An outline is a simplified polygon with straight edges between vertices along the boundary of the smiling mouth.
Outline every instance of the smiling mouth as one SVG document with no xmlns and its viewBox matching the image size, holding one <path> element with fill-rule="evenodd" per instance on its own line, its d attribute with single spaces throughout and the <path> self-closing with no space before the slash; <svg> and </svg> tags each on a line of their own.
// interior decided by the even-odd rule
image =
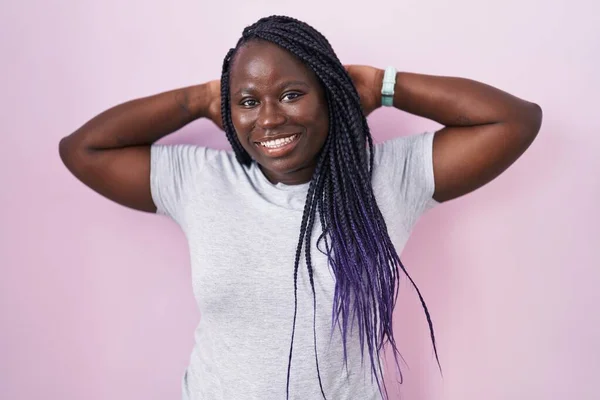
<svg viewBox="0 0 600 400">
<path fill-rule="evenodd" d="M 284 147 L 294 142 L 299 136 L 299 134 L 298 133 L 287 137 L 278 139 L 258 142 L 256 142 L 257 145 L 268 149 L 279 149 Z"/>
</svg>

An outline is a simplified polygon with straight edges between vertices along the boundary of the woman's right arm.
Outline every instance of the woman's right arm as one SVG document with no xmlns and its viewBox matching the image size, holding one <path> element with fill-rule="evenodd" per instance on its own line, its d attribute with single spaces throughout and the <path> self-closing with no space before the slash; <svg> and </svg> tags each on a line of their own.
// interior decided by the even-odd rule
<svg viewBox="0 0 600 400">
<path fill-rule="evenodd" d="M 199 85 L 183 88 L 129 101 L 109 109 L 98 115 L 71 134 L 61 139 L 59 146 L 60 157 L 67 168 L 83 183 L 100 194 L 122 205 L 142 211 L 155 212 L 156 208 L 150 192 L 150 146 L 161 138 L 178 130 L 198 118 L 208 117 L 221 128 L 220 105 L 220 85 L 218 80 Z"/>
</svg>

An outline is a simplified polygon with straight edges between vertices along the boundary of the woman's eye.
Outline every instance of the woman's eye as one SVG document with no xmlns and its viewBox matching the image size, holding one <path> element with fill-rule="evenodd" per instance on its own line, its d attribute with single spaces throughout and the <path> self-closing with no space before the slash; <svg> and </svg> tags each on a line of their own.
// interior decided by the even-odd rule
<svg viewBox="0 0 600 400">
<path fill-rule="evenodd" d="M 283 99 L 285 99 L 289 101 L 292 100 L 294 100 L 302 95 L 300 93 L 292 92 L 291 92 L 289 93 L 284 94 Z"/>
<path fill-rule="evenodd" d="M 256 105 L 257 103 L 257 101 L 253 99 L 245 99 L 247 100 L 243 100 L 240 104 L 246 107 L 252 107 Z"/>
</svg>

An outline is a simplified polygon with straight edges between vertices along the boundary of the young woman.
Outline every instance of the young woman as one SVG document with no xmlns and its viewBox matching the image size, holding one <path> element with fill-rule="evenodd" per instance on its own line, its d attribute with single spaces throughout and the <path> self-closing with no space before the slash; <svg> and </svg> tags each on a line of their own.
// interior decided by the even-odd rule
<svg viewBox="0 0 600 400">
<path fill-rule="evenodd" d="M 237 45 L 225 56 L 221 79 L 126 102 L 100 114 L 60 141 L 60 154 L 65 165 L 78 179 L 104 196 L 130 208 L 170 216 L 185 231 L 191 254 L 193 287 L 202 316 L 196 332 L 196 343 L 183 379 L 183 399 L 203 400 L 271 399 L 379 399 L 386 396 L 380 355 L 385 343 L 398 355 L 392 328 L 392 317 L 401 271 L 407 276 L 399 256 L 418 217 L 434 205 L 467 194 L 495 178 L 525 151 L 537 135 L 542 119 L 541 107 L 484 84 L 467 79 L 424 75 L 366 66 L 344 66 L 322 34 L 300 20 L 273 15 L 247 27 Z M 442 123 L 444 129 L 373 144 L 365 116 L 383 104 Z M 225 131 L 233 152 L 190 145 L 159 145 L 154 142 L 198 118 L 209 118 Z M 434 339 L 429 314 L 421 297 Z"/>
</svg>

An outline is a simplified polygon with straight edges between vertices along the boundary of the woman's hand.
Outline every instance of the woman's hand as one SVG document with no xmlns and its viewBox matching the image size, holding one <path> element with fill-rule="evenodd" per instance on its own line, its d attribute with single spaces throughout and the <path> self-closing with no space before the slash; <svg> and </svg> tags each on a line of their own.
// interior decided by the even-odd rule
<svg viewBox="0 0 600 400">
<path fill-rule="evenodd" d="M 359 65 L 344 65 L 353 82 L 360 96 L 363 113 L 367 116 L 377 108 L 381 106 L 381 93 L 384 70 L 369 66 Z"/>
</svg>

